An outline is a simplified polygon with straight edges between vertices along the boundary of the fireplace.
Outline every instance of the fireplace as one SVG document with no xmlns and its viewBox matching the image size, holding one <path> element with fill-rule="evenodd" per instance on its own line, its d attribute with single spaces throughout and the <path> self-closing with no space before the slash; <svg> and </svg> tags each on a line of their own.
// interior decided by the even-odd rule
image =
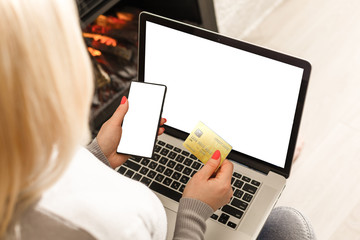
<svg viewBox="0 0 360 240">
<path fill-rule="evenodd" d="M 103 123 L 111 116 L 119 104 L 122 96 L 127 94 L 130 81 L 137 80 L 137 40 L 138 16 L 141 11 L 147 11 L 174 19 L 203 27 L 213 31 L 217 31 L 216 19 L 212 0 L 119 0 L 77 0 L 83 33 L 83 36 L 92 60 L 95 78 L 95 93 L 92 101 L 90 125 L 93 137 L 95 136 Z"/>
</svg>

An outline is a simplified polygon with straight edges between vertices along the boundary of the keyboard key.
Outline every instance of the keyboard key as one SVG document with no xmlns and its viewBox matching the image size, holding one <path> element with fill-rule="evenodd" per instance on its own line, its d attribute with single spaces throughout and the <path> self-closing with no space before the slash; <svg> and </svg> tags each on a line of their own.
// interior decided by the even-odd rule
<svg viewBox="0 0 360 240">
<path fill-rule="evenodd" d="M 250 202 L 252 200 L 253 196 L 247 193 L 246 192 L 242 199 L 247 202 Z"/>
<path fill-rule="evenodd" d="M 218 220 L 220 222 L 224 224 L 227 224 L 225 223 L 229 220 L 230 216 L 224 213 L 223 212 Z"/>
<path fill-rule="evenodd" d="M 152 182 L 151 181 L 149 178 L 145 177 L 143 177 L 140 182 L 144 183 L 146 186 L 150 186 L 148 185 Z"/>
<path fill-rule="evenodd" d="M 183 192 L 185 188 L 185 185 L 181 185 L 180 189 L 178 190 L 181 192 Z"/>
<path fill-rule="evenodd" d="M 140 171 L 141 174 L 146 175 L 149 170 L 148 168 L 144 167 L 142 167 Z"/>
<path fill-rule="evenodd" d="M 231 183 L 232 185 L 235 180 L 235 178 L 233 176 L 231 179 Z"/>
<path fill-rule="evenodd" d="M 167 177 L 167 178 L 164 179 L 163 184 L 167 185 L 168 187 L 170 185 L 173 180 Z"/>
<path fill-rule="evenodd" d="M 236 172 L 234 172 L 233 175 L 235 178 L 239 178 L 240 179 L 242 175 Z"/>
<path fill-rule="evenodd" d="M 157 173 L 155 171 L 151 170 L 147 175 L 149 178 L 153 179 Z"/>
<path fill-rule="evenodd" d="M 154 149 L 154 152 L 159 152 L 161 149 L 162 148 L 158 145 L 156 145 Z"/>
<path fill-rule="evenodd" d="M 155 169 L 156 168 L 158 164 L 155 162 L 151 161 L 149 165 L 147 166 L 151 169 Z"/>
<path fill-rule="evenodd" d="M 166 145 L 166 143 L 160 140 L 158 142 L 159 145 L 164 146 Z"/>
<path fill-rule="evenodd" d="M 191 166 L 191 165 L 193 162 L 194 161 L 188 158 L 186 158 L 184 162 L 185 165 L 190 166 Z"/>
<path fill-rule="evenodd" d="M 173 170 L 172 170 L 168 168 L 167 168 L 164 173 L 164 175 L 169 176 L 171 176 L 173 172 Z"/>
<path fill-rule="evenodd" d="M 162 157 L 158 154 L 154 154 L 154 156 L 153 160 L 157 161 Z"/>
<path fill-rule="evenodd" d="M 212 219 L 217 220 L 219 216 L 216 214 L 212 214 L 211 217 Z"/>
<path fill-rule="evenodd" d="M 231 203 L 231 205 L 236 207 L 244 211 L 245 211 L 248 206 L 248 204 L 243 201 L 240 200 L 236 198 L 234 198 Z"/>
<path fill-rule="evenodd" d="M 234 196 L 238 198 L 241 198 L 244 193 L 243 191 L 236 189 L 234 193 Z"/>
<path fill-rule="evenodd" d="M 150 160 L 145 158 L 141 161 L 141 163 L 142 165 L 147 166 L 149 164 Z"/>
<path fill-rule="evenodd" d="M 175 152 L 171 151 L 168 155 L 169 158 L 171 159 L 175 159 L 175 158 L 177 155 Z"/>
<path fill-rule="evenodd" d="M 239 219 L 242 217 L 243 213 L 242 211 L 231 206 L 227 205 L 226 204 L 223 208 L 222 206 L 222 211 L 223 211 Z"/>
<path fill-rule="evenodd" d="M 252 180 L 251 183 L 252 184 L 256 186 L 260 186 L 260 182 L 256 181 L 257 180 Z"/>
<path fill-rule="evenodd" d="M 243 190 L 248 192 L 252 194 L 256 194 L 255 193 L 257 189 L 256 187 L 246 183 L 244 187 L 243 186 Z"/>
<path fill-rule="evenodd" d="M 179 148 L 175 147 L 174 150 L 175 152 L 180 153 L 181 153 L 182 150 Z"/>
<path fill-rule="evenodd" d="M 162 181 L 164 178 L 164 176 L 160 174 L 157 174 L 155 178 L 156 181 L 161 182 L 162 182 Z"/>
<path fill-rule="evenodd" d="M 172 176 L 173 179 L 178 180 L 181 176 L 182 175 L 178 172 L 174 172 Z"/>
<path fill-rule="evenodd" d="M 229 221 L 227 225 L 228 226 L 234 229 L 235 229 L 237 225 L 234 223 L 230 221 Z"/>
<path fill-rule="evenodd" d="M 187 157 L 191 154 L 190 153 L 186 151 L 184 151 L 184 150 L 180 153 Z"/>
<path fill-rule="evenodd" d="M 183 160 L 186 158 L 184 156 L 180 155 L 178 155 L 175 160 L 180 163 L 184 161 Z"/>
<path fill-rule="evenodd" d="M 134 171 L 133 171 L 129 169 L 130 170 L 126 170 L 128 171 L 123 175 L 130 178 L 134 175 Z"/>
<path fill-rule="evenodd" d="M 179 201 L 182 196 L 182 194 L 175 191 L 154 181 L 153 181 L 150 186 L 150 190 L 151 189 L 155 191 L 176 201 Z"/>
<path fill-rule="evenodd" d="M 120 174 L 124 174 L 127 169 L 128 168 L 126 168 L 122 166 L 118 169 L 118 171 Z"/>
<path fill-rule="evenodd" d="M 183 165 L 178 163 L 175 168 L 176 171 L 181 172 L 183 170 L 184 166 Z"/>
<path fill-rule="evenodd" d="M 178 182 L 174 181 L 171 185 L 171 189 L 172 188 L 176 190 L 180 187 L 181 184 Z"/>
<path fill-rule="evenodd" d="M 235 187 L 240 188 L 243 186 L 244 182 L 243 182 L 240 180 L 236 180 L 234 184 Z"/>
<path fill-rule="evenodd" d="M 163 148 L 160 153 L 161 155 L 166 156 L 169 152 L 169 150 L 164 148 Z"/>
<path fill-rule="evenodd" d="M 186 176 L 182 176 L 180 180 L 180 182 L 185 183 L 183 184 L 187 184 L 187 182 L 188 182 L 190 178 Z"/>
<path fill-rule="evenodd" d="M 170 160 L 167 165 L 169 168 L 173 168 L 176 164 L 176 162 L 172 160 Z"/>
<path fill-rule="evenodd" d="M 195 160 L 197 160 L 196 155 L 195 157 L 192 153 L 190 156 L 190 158 L 191 158 Z"/>
<path fill-rule="evenodd" d="M 167 163 L 168 159 L 164 157 L 161 157 L 160 162 L 159 160 L 160 163 L 165 165 Z"/>
<path fill-rule="evenodd" d="M 194 161 L 191 167 L 197 170 L 200 168 L 201 164 L 199 162 L 195 161 Z"/>
<path fill-rule="evenodd" d="M 242 179 L 243 180 L 246 182 L 250 182 L 251 180 L 249 177 L 243 176 Z"/>
<path fill-rule="evenodd" d="M 187 167 L 183 170 L 183 174 L 190 176 L 189 175 L 191 174 L 192 170 L 191 168 Z"/>
<path fill-rule="evenodd" d="M 175 147 L 169 144 L 165 144 L 167 145 L 165 147 L 169 149 L 173 149 Z"/>
<path fill-rule="evenodd" d="M 142 176 L 140 174 L 136 173 L 133 177 L 132 179 L 137 180 L 135 181 L 139 181 L 140 180 Z"/>
<path fill-rule="evenodd" d="M 142 157 L 133 156 L 129 159 L 135 160 L 134 161 L 139 163 L 142 159 Z"/>
<path fill-rule="evenodd" d="M 165 169 L 165 167 L 161 165 L 158 165 L 158 167 L 156 169 L 157 172 L 162 173 Z"/>
<path fill-rule="evenodd" d="M 125 166 L 135 171 L 138 171 L 141 167 L 142 166 L 137 163 L 129 159 L 130 160 L 128 160 L 124 163 L 124 167 Z"/>
</svg>

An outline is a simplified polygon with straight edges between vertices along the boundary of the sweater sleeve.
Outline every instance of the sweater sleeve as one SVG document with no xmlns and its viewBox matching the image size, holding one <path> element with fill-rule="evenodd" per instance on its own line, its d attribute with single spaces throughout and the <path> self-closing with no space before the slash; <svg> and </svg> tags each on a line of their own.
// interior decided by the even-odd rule
<svg viewBox="0 0 360 240">
<path fill-rule="evenodd" d="M 177 215 L 175 230 L 173 239 L 176 240 L 197 240 L 204 239 L 204 235 L 206 230 L 206 220 L 210 217 L 213 212 L 213 210 L 210 206 L 203 202 L 199 200 L 188 198 L 181 198 L 180 200 L 179 209 Z"/>
<path fill-rule="evenodd" d="M 110 167 L 111 168 L 110 162 L 109 161 L 102 151 L 100 147 L 97 142 L 97 140 L 95 137 L 92 142 L 88 145 L 86 147 L 88 151 L 89 151 L 97 158 L 106 165 Z"/>
</svg>

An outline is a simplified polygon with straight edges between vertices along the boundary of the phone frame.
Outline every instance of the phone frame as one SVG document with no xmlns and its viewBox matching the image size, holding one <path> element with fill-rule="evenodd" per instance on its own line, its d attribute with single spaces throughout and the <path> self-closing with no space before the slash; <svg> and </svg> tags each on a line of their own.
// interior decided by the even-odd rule
<svg viewBox="0 0 360 240">
<path fill-rule="evenodd" d="M 130 84 L 128 93 L 127 98 L 129 95 L 131 90 L 131 86 L 133 82 L 150 85 L 160 86 L 164 87 L 164 91 L 163 95 L 162 100 L 159 117 L 158 123 L 158 127 L 155 132 L 152 149 L 152 153 L 150 157 L 148 156 L 143 156 L 126 152 L 119 152 L 118 149 L 120 142 L 119 143 L 116 150 L 118 154 L 123 154 L 133 156 L 135 157 L 152 158 L 154 157 L 154 151 L 155 147 L 161 120 L 162 116 L 163 109 L 165 101 L 165 99 L 167 91 L 167 86 L 163 84 L 152 83 L 141 81 L 131 81 Z M 123 123 L 125 122 L 122 122 L 121 126 L 123 127 Z"/>
</svg>

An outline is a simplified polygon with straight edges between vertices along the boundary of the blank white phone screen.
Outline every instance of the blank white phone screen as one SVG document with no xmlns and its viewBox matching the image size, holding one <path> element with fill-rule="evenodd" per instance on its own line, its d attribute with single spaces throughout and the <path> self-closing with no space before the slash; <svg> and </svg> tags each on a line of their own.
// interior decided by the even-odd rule
<svg viewBox="0 0 360 240">
<path fill-rule="evenodd" d="M 123 120 L 122 129 L 122 136 L 116 152 L 132 155 L 152 158 L 155 140 L 157 136 L 163 103 L 166 90 L 166 86 L 162 85 L 151 84 L 140 82 L 132 82 L 130 88 L 128 98 L 129 109 Z"/>
</svg>

